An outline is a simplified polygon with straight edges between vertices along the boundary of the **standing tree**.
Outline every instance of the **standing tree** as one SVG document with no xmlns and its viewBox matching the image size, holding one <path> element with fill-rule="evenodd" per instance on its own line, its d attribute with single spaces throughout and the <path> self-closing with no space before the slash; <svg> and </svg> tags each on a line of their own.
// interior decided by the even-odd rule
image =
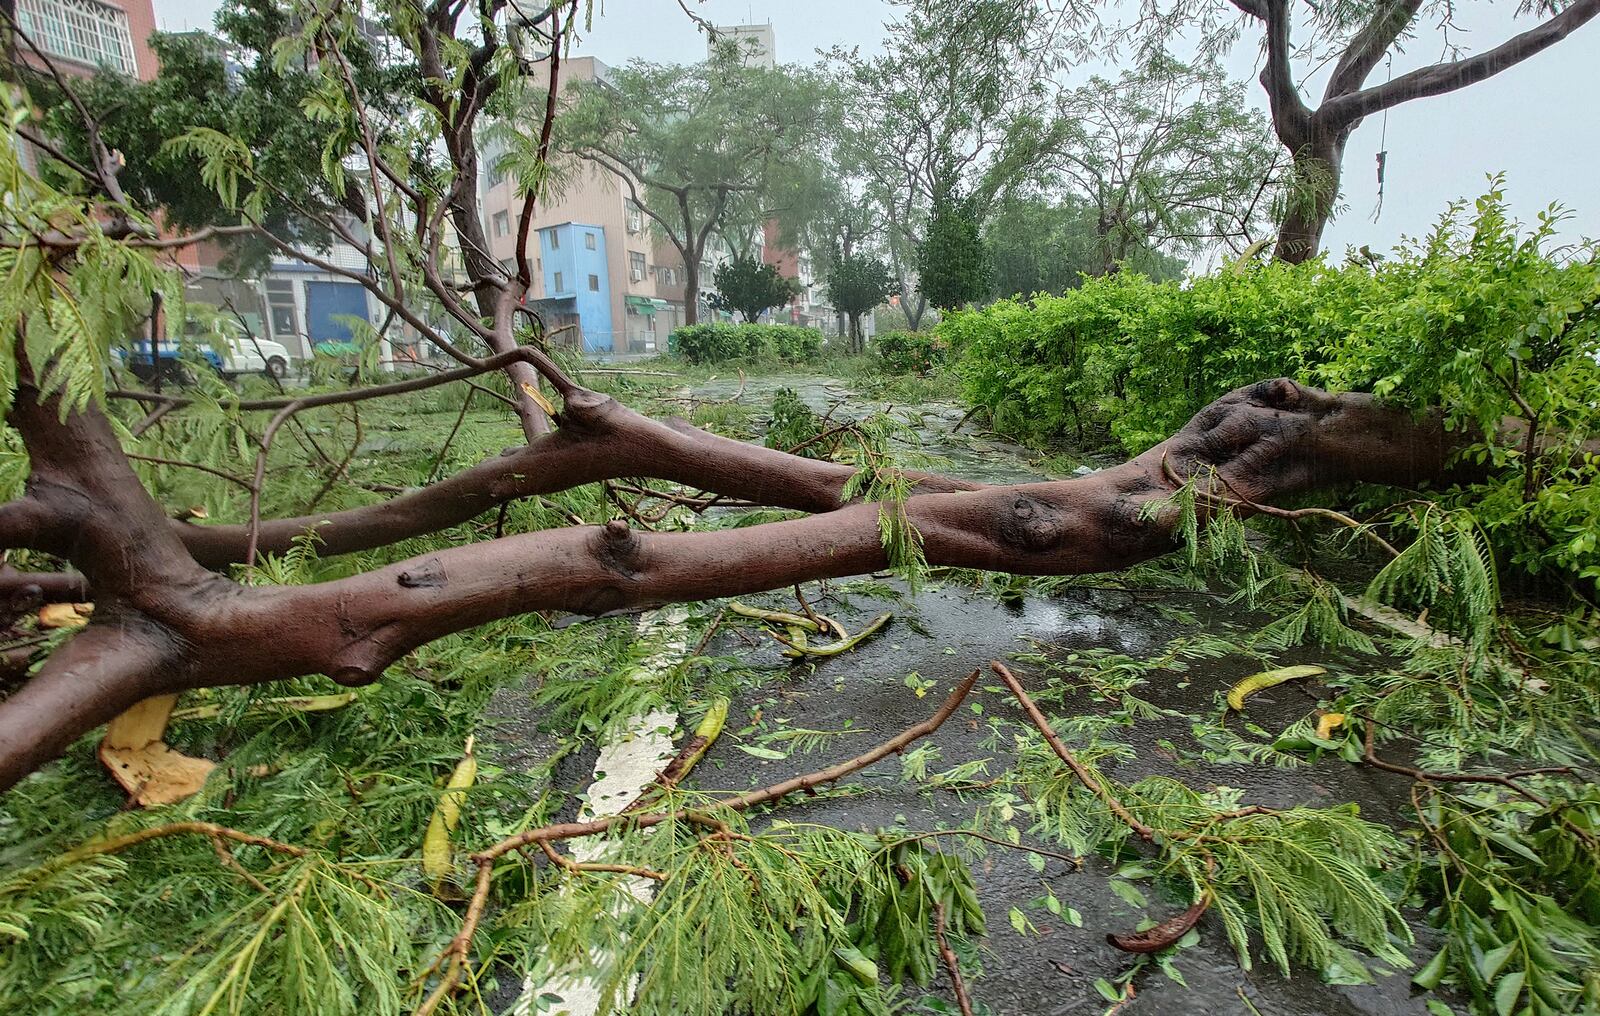
<svg viewBox="0 0 1600 1016">
<path fill-rule="evenodd" d="M 992 260 L 981 232 L 972 196 L 962 198 L 951 195 L 936 202 L 931 213 L 926 238 L 917 250 L 916 265 L 919 277 L 919 290 L 933 306 L 943 311 L 953 310 L 988 295 L 993 275 Z"/>
<path fill-rule="evenodd" d="M 561 115 L 558 136 L 560 148 L 611 173 L 683 258 L 685 269 L 685 324 L 695 324 L 707 245 L 737 203 L 745 208 L 741 217 L 758 224 L 764 216 L 749 206 L 775 191 L 789 153 L 810 143 L 826 117 L 826 89 L 818 74 L 795 68 L 769 69 L 745 66 L 732 46 L 718 46 L 709 60 L 693 66 L 652 64 L 638 61 L 612 73 L 605 82 L 575 87 L 576 99 Z"/>
<path fill-rule="evenodd" d="M 1078 286 L 1083 276 L 1101 274 L 1104 262 L 1097 212 L 1084 198 L 1070 191 L 1058 197 L 1010 195 L 995 203 L 985 226 L 985 237 L 994 267 L 991 295 L 998 299 L 1039 293 L 1058 294 Z M 1132 250 L 1123 263 L 1126 269 L 1160 280 L 1181 278 L 1186 266 L 1185 261 L 1154 250 Z"/>
<path fill-rule="evenodd" d="M 825 282 L 825 296 L 829 304 L 848 318 L 849 326 L 850 350 L 857 353 L 864 351 L 864 341 L 860 326 L 861 315 L 870 311 L 898 289 L 898 281 L 885 264 L 877 258 L 866 254 L 840 254 L 833 258 L 828 269 Z"/>
<path fill-rule="evenodd" d="M 1022 178 L 1061 141 L 1060 125 L 1052 115 L 1048 80 L 1058 61 L 1050 33 L 1041 33 L 1033 0 L 906 0 L 902 16 L 889 27 L 883 54 L 864 61 L 855 51 L 835 50 L 831 56 L 848 90 L 842 138 L 888 224 L 887 247 L 910 326 L 917 329 L 927 301 L 915 281 L 916 256 L 935 205 L 959 191 L 972 195 L 980 220 L 991 199 Z"/>
<path fill-rule="evenodd" d="M 1087 200 L 1094 214 L 1096 275 L 1111 274 L 1125 261 L 1147 252 L 1196 253 L 1223 241 L 1238 251 L 1248 246 L 1258 231 L 1269 228 L 1267 216 L 1278 173 L 1278 150 L 1261 115 L 1246 109 L 1243 85 L 1229 82 L 1216 65 L 1191 67 L 1167 58 L 1158 58 L 1136 71 L 1126 71 L 1116 83 L 1099 77 L 1059 98 L 1059 110 L 1068 138 L 1048 162 L 1064 183 Z"/>
<path fill-rule="evenodd" d="M 1259 79 L 1269 101 L 1275 133 L 1294 163 L 1293 183 L 1281 218 L 1275 255 L 1294 264 L 1315 256 L 1338 199 L 1344 150 L 1349 137 L 1365 118 L 1408 101 L 1452 92 L 1491 77 L 1549 48 L 1600 14 L 1600 0 L 1531 0 L 1520 5 L 1519 12 L 1546 15 L 1540 24 L 1474 56 L 1459 56 L 1449 34 L 1452 10 L 1450 3 L 1419 0 L 1382 0 L 1357 6 L 1304 3 L 1306 37 L 1298 47 L 1292 41 L 1292 0 L 1230 0 L 1249 20 L 1259 24 L 1264 34 L 1265 64 Z M 1438 21 L 1446 50 L 1457 57 L 1413 70 L 1379 83 L 1367 84 L 1374 71 L 1427 21 Z M 1333 65 L 1319 104 L 1313 108 L 1303 96 L 1293 63 L 1298 57 L 1316 65 Z M 1211 0 L 1199 0 L 1189 13 L 1212 31 L 1235 32 L 1234 26 L 1218 25 Z"/>
<path fill-rule="evenodd" d="M 747 323 L 754 323 L 761 314 L 769 309 L 786 305 L 797 293 L 796 281 L 781 276 L 776 267 L 747 255 L 733 257 L 719 265 L 714 272 L 713 281 L 716 291 L 709 296 L 710 307 L 718 310 L 735 311 L 742 314 Z"/>
</svg>

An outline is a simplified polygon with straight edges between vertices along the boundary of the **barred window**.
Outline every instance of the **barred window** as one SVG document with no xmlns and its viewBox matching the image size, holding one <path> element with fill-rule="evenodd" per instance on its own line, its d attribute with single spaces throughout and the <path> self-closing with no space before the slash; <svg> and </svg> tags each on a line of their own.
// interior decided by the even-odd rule
<svg viewBox="0 0 1600 1016">
<path fill-rule="evenodd" d="M 94 66 L 105 66 L 131 76 L 137 72 L 129 25 L 124 11 L 90 0 L 19 0 L 16 8 L 19 26 L 45 53 Z"/>
</svg>

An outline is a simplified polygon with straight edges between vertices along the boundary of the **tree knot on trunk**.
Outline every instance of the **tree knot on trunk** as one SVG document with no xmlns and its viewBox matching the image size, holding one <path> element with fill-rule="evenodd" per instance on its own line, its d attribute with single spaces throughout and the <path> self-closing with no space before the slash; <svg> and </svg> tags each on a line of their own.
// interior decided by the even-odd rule
<svg viewBox="0 0 1600 1016">
<path fill-rule="evenodd" d="M 401 572 L 397 580 L 399 585 L 406 588 L 441 588 L 449 583 L 443 563 L 436 557 L 430 557 L 420 562 L 415 566 Z"/>
<path fill-rule="evenodd" d="M 345 687 L 363 687 L 374 683 L 381 675 L 381 670 L 376 672 L 363 668 L 354 666 L 338 668 L 328 675 L 336 683 Z"/>
<path fill-rule="evenodd" d="M 997 522 L 998 535 L 1005 544 L 1032 552 L 1041 552 L 1051 549 L 1063 536 L 1065 514 L 1062 510 L 1037 498 L 1018 493 L 1007 510 L 1000 513 Z"/>
<path fill-rule="evenodd" d="M 600 528 L 596 552 L 598 560 L 610 571 L 630 578 L 639 573 L 642 543 L 624 520 L 613 519 Z"/>
<path fill-rule="evenodd" d="M 557 414 L 556 421 L 561 428 L 571 430 L 598 431 L 606 428 L 611 414 L 622 406 L 609 395 L 579 387 L 565 394 L 561 412 Z"/>
</svg>

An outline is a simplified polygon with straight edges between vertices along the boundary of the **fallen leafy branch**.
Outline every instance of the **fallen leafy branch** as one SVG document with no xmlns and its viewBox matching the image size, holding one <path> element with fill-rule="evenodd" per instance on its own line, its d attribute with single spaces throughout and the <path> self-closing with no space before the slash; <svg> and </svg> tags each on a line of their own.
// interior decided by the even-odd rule
<svg viewBox="0 0 1600 1016">
<path fill-rule="evenodd" d="M 434 970 L 444 970 L 433 991 L 416 1010 L 414 1016 L 430 1016 L 455 989 L 469 959 L 472 943 L 488 900 L 494 866 L 503 855 L 536 844 L 541 845 L 603 833 L 623 823 L 634 829 L 649 828 L 670 821 L 684 820 L 727 829 L 721 822 L 690 809 L 645 813 L 623 813 L 580 822 L 563 823 L 530 830 L 505 839 L 471 856 L 479 869 L 461 929 L 435 962 Z M 960 706 L 977 682 L 981 672 L 975 669 L 954 689 L 934 714 L 861 755 L 833 766 L 716 802 L 716 807 L 740 811 L 779 800 L 794 793 L 839 780 L 892 754 L 937 730 Z"/>
</svg>

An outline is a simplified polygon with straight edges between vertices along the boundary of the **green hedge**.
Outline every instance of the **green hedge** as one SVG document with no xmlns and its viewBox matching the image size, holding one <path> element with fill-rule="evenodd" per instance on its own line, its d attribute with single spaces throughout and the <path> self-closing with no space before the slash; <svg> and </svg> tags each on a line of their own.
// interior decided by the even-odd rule
<svg viewBox="0 0 1600 1016">
<path fill-rule="evenodd" d="M 669 352 L 691 363 L 717 363 L 733 360 L 769 358 L 791 363 L 814 361 L 820 357 L 823 336 L 817 329 L 788 325 L 711 323 L 680 327 L 670 333 L 668 343 Z"/>
<path fill-rule="evenodd" d="M 1214 275 L 1161 284 L 1133 274 L 1086 280 L 1078 290 L 949 315 L 936 329 L 953 350 L 968 398 L 989 408 L 997 428 L 1039 443 L 1095 444 L 1110 439 L 1128 453 L 1140 452 L 1178 429 L 1200 408 L 1231 389 L 1276 375 L 1331 389 L 1368 391 L 1412 408 L 1442 407 L 1449 426 L 1490 436 L 1467 453 L 1490 466 L 1493 480 L 1463 491 L 1451 503 L 1469 508 L 1503 553 L 1532 572 L 1552 567 L 1600 580 L 1600 463 L 1581 442 L 1600 430 L 1600 248 L 1583 243 L 1557 247 L 1552 215 L 1527 229 L 1509 218 L 1498 188 L 1472 205 L 1455 205 L 1428 236 L 1397 249 L 1384 259 L 1234 265 Z M 1545 446 L 1533 462 L 1500 423 L 1506 417 L 1533 419 Z"/>
<path fill-rule="evenodd" d="M 1039 443 L 1096 441 L 1108 433 L 1128 451 L 1138 451 L 1163 439 L 1204 405 L 1229 390 L 1260 379 L 1303 373 L 1306 352 L 1343 337 L 1368 282 L 1358 273 L 1330 269 L 1320 262 L 1298 267 L 1276 265 L 1194 279 L 1187 284 L 1153 282 L 1136 273 L 1086 279 L 1080 288 L 1023 302 L 1004 300 L 980 311 L 953 314 L 940 323 L 936 332 L 958 353 L 967 396 L 989 408 L 998 428 Z"/>
<path fill-rule="evenodd" d="M 872 342 L 872 348 L 884 372 L 895 374 L 926 374 L 935 367 L 946 363 L 948 349 L 944 342 L 932 333 L 900 331 L 890 331 L 877 336 Z"/>
</svg>

